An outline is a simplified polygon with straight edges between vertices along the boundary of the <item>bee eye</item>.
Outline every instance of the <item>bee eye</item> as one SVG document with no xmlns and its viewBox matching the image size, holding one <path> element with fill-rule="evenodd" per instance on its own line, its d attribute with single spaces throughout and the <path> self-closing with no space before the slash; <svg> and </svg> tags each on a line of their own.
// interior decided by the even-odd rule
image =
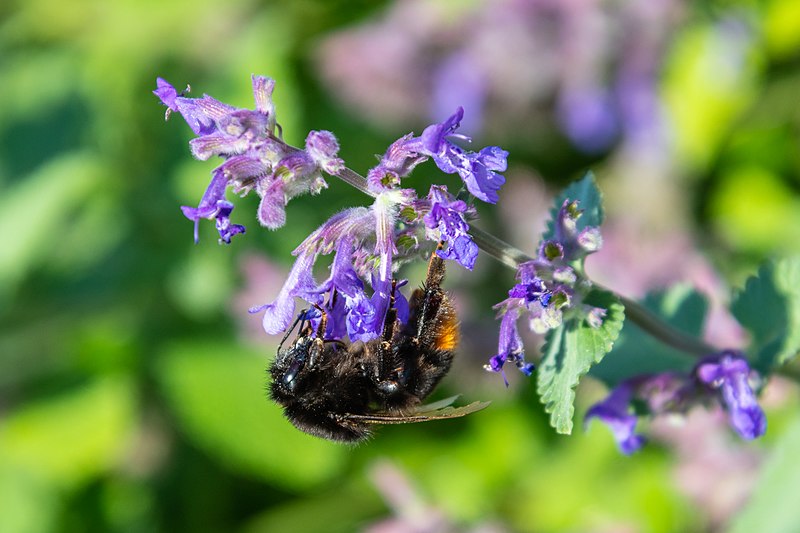
<svg viewBox="0 0 800 533">
<path fill-rule="evenodd" d="M 295 379 L 298 373 L 304 365 L 304 360 L 297 357 L 292 363 L 285 374 L 283 376 L 282 381 L 285 386 L 291 391 L 295 389 L 297 382 Z"/>
</svg>

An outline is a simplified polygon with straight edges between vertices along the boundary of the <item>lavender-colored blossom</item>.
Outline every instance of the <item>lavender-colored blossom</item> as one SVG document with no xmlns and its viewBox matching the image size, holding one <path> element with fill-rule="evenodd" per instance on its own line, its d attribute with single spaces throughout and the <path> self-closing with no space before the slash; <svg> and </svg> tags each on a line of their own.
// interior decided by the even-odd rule
<svg viewBox="0 0 800 533">
<path fill-rule="evenodd" d="M 623 453 L 629 453 L 624 442 L 635 443 L 632 439 L 636 418 L 630 411 L 629 407 L 635 399 L 644 411 L 652 415 L 671 413 L 685 413 L 694 405 L 707 403 L 709 399 L 719 400 L 728 412 L 730 424 L 741 437 L 750 440 L 763 435 L 766 430 L 766 417 L 757 402 L 755 394 L 749 383 L 753 373 L 743 355 L 735 351 L 727 350 L 705 358 L 697 364 L 691 374 L 674 372 L 633 377 L 619 384 L 607 399 L 591 408 L 587 414 L 586 419 L 596 416 L 612 426 Z"/>
<path fill-rule="evenodd" d="M 285 182 L 278 178 L 270 183 L 260 182 L 265 186 L 262 190 L 260 186 L 256 190 L 261 198 L 257 211 L 257 219 L 261 225 L 270 229 L 276 229 L 282 227 L 286 221 L 286 215 L 285 208 L 286 204 L 284 188 L 285 188 Z"/>
<path fill-rule="evenodd" d="M 376 338 L 382 333 L 384 321 L 395 286 L 393 279 L 393 258 L 397 253 L 395 242 L 395 225 L 399 209 L 415 200 L 410 190 L 396 189 L 378 194 L 371 208 L 351 208 L 334 215 L 304 240 L 293 253 L 298 256 L 293 273 L 276 301 L 268 305 L 255 308 L 251 312 L 265 311 L 264 326 L 268 333 L 274 334 L 278 328 L 287 326 L 294 312 L 294 302 L 289 297 L 300 297 L 312 304 L 321 306 L 329 316 L 328 334 L 333 338 L 339 338 L 346 332 L 351 340 L 368 340 Z M 335 253 L 327 280 L 318 285 L 314 282 L 311 270 L 318 256 Z M 402 322 L 408 319 L 408 302 L 398 290 L 394 295 L 398 317 Z M 368 279 L 373 289 L 372 296 L 367 296 L 363 279 Z"/>
<path fill-rule="evenodd" d="M 441 186 L 432 186 L 428 196 L 430 203 L 430 212 L 424 216 L 424 222 L 428 233 L 433 234 L 432 239 L 442 241 L 448 244 L 446 248 L 437 252 L 440 257 L 454 260 L 466 268 L 472 270 L 478 254 L 478 247 L 467 232 L 469 228 L 465 218 L 468 207 L 464 201 L 456 200 L 448 193 L 446 188 Z"/>
<path fill-rule="evenodd" d="M 602 239 L 598 228 L 588 227 L 578 230 L 577 221 L 581 214 L 578 202 L 567 199 L 562 205 L 554 221 L 554 238 L 542 242 L 536 258 L 519 265 L 517 272 L 518 283 L 509 291 L 509 297 L 495 306 L 498 311 L 498 318 L 504 319 L 512 312 L 518 317 L 526 315 L 530 330 L 538 334 L 544 334 L 563 325 L 566 312 L 571 317 L 586 320 L 590 327 L 597 328 L 602 326 L 606 310 L 583 304 L 583 299 L 586 295 L 587 285 L 578 283 L 579 278 L 573 264 L 601 247 Z M 501 326 L 501 345 L 504 333 Z"/>
<path fill-rule="evenodd" d="M 353 341 L 361 340 L 366 341 L 376 337 L 375 324 L 376 326 L 377 311 L 371 300 L 361 293 L 352 298 L 348 297 L 346 301 L 346 323 L 348 336 Z"/>
<path fill-rule="evenodd" d="M 619 127 L 616 110 L 614 109 L 612 96 L 609 91 L 598 87 L 588 87 L 590 88 L 569 89 L 563 92 L 560 96 L 557 109 L 562 128 L 569 137 L 582 151 L 592 154 L 601 152 L 609 148 L 618 135 Z"/>
<path fill-rule="evenodd" d="M 337 157 L 339 146 L 338 142 L 334 135 L 328 131 L 323 130 L 321 131 L 311 131 L 307 137 L 305 143 L 307 153 L 320 169 L 331 175 L 335 175 L 343 169 L 344 163 L 342 159 Z"/>
<path fill-rule="evenodd" d="M 305 149 L 301 150 L 285 144 L 276 133 L 276 119 L 272 97 L 275 81 L 261 76 L 252 76 L 255 110 L 241 109 L 223 103 L 207 95 L 200 98 L 188 98 L 177 92 L 171 84 L 159 78 L 154 92 L 171 111 L 179 111 L 198 137 L 189 142 L 193 155 L 203 161 L 219 155 L 225 162 L 214 170 L 211 183 L 197 208 L 183 208 L 184 214 L 195 222 L 195 240 L 197 240 L 197 224 L 200 218 L 215 218 L 218 212 L 217 203 L 225 200 L 225 192 L 228 187 L 243 195 L 255 190 L 261 198 L 257 220 L 264 226 L 275 230 L 286 222 L 285 206 L 291 199 L 302 194 L 315 194 L 328 186 L 321 173 L 337 174 L 345 165 L 337 156 L 339 146 L 332 133 L 325 131 L 313 131 L 307 136 Z M 242 226 L 229 224 L 229 212 L 217 221 L 223 242 L 229 242 L 230 236 L 237 234 Z"/>
<path fill-rule="evenodd" d="M 725 351 L 720 354 L 712 356 L 699 363 L 696 368 L 695 373 L 700 382 L 719 393 L 723 404 L 728 414 L 731 425 L 741 437 L 750 440 L 765 434 L 767 424 L 765 414 L 757 402 L 756 396 L 749 383 L 752 371 L 743 356 L 733 351 Z"/>
<path fill-rule="evenodd" d="M 182 205 L 181 209 L 184 215 L 189 219 L 195 222 L 194 229 L 194 241 L 198 242 L 199 238 L 198 227 L 200 218 L 212 218 L 218 211 L 217 204 L 225 201 L 225 191 L 227 183 L 227 179 L 222 172 L 216 171 L 197 208 Z"/>
<path fill-rule="evenodd" d="M 645 438 L 635 433 L 637 422 L 637 416 L 632 412 L 631 403 L 634 394 L 634 390 L 631 383 L 623 382 L 613 390 L 606 399 L 590 408 L 587 412 L 584 419 L 587 424 L 594 417 L 609 426 L 619 447 L 620 451 L 626 455 L 630 455 L 642 447 L 645 442 Z"/>
<path fill-rule="evenodd" d="M 159 77 L 157 79 L 157 89 L 152 92 L 167 106 L 170 111 L 178 111 L 176 100 L 179 94 L 175 88 L 165 80 Z"/>
<path fill-rule="evenodd" d="M 230 244 L 232 236 L 237 234 L 244 233 L 246 230 L 244 226 L 237 224 L 231 224 L 230 219 L 230 215 L 234 208 L 232 203 L 225 201 L 219 201 L 217 204 L 216 227 L 220 235 L 221 241 L 227 244 Z"/>
<path fill-rule="evenodd" d="M 406 177 L 419 164 L 427 159 L 426 155 L 417 152 L 416 141 L 413 134 L 409 133 L 392 143 L 383 156 L 379 164 L 368 171 L 366 177 L 370 191 L 377 193 L 399 186 L 401 178 Z"/>
<path fill-rule="evenodd" d="M 457 111 L 442 123 L 430 125 L 426 128 L 418 139 L 418 152 L 430 156 L 441 171 L 452 174 L 457 173 L 473 196 L 487 203 L 496 203 L 498 199 L 497 192 L 505 182 L 505 178 L 498 172 L 506 171 L 508 152 L 497 147 L 486 147 L 477 153 L 466 151 L 449 140 L 454 138 L 469 141 L 469 137 L 455 133 L 463 116 L 463 108 L 459 107 Z"/>
<path fill-rule="evenodd" d="M 532 372 L 534 368 L 533 364 L 525 362 L 524 357 L 524 347 L 517 329 L 517 323 L 520 313 L 520 308 L 513 308 L 506 311 L 502 316 L 497 354 L 490 358 L 488 365 L 484 365 L 485 370 L 501 373 L 506 386 L 510 385 L 504 370 L 504 365 L 508 362 L 514 362 L 519 370 L 529 376 Z"/>
<path fill-rule="evenodd" d="M 300 253 L 284 285 L 274 303 L 250 308 L 249 313 L 265 312 L 262 322 L 264 330 L 269 334 L 275 335 L 285 330 L 291 324 L 295 309 L 295 297 L 300 297 L 308 301 L 319 304 L 322 299 L 316 291 L 317 286 L 314 281 L 312 272 L 315 256 L 309 253 Z"/>
<path fill-rule="evenodd" d="M 555 242 L 562 248 L 564 261 L 569 262 L 580 259 L 599 250 L 602 245 L 602 237 L 598 228 L 589 226 L 578 231 L 577 222 L 583 212 L 580 208 L 578 201 L 566 199 L 559 210 L 554 224 L 555 236 Z"/>
</svg>

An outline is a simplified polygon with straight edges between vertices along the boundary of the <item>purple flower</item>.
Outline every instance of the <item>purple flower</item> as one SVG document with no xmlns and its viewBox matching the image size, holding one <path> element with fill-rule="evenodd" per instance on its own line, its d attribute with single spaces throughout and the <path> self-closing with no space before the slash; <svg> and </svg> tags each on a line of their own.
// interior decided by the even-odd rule
<svg viewBox="0 0 800 533">
<path fill-rule="evenodd" d="M 234 208 L 232 203 L 225 201 L 219 201 L 217 204 L 216 227 L 220 235 L 220 240 L 226 244 L 230 244 L 231 237 L 236 234 L 245 233 L 246 230 L 244 226 L 237 224 L 231 224 L 230 219 L 230 215 Z"/>
<path fill-rule="evenodd" d="M 437 252 L 441 258 L 455 260 L 467 269 L 472 270 L 478 254 L 478 248 L 468 233 L 469 227 L 464 216 L 468 209 L 466 203 L 460 200 L 455 200 L 447 191 L 446 187 L 433 185 L 430 190 L 428 197 L 431 205 L 429 213 L 424 216 L 424 222 L 429 234 L 433 234 L 431 238 L 437 241 L 445 241 L 448 247 Z"/>
<path fill-rule="evenodd" d="M 587 87 L 575 89 L 566 89 L 561 93 L 557 108 L 562 129 L 579 148 L 586 153 L 595 154 L 607 149 L 614 142 L 619 132 L 619 126 L 611 95 L 608 90 L 601 87 Z"/>
<path fill-rule="evenodd" d="M 415 200 L 410 190 L 396 189 L 378 194 L 371 208 L 353 208 L 337 213 L 306 238 L 293 253 L 298 256 L 295 266 L 278 298 L 271 304 L 253 308 L 251 312 L 265 311 L 264 328 L 271 335 L 288 326 L 294 313 L 294 297 L 299 297 L 314 305 L 320 305 L 329 315 L 328 331 L 332 338 L 338 338 L 346 332 L 351 339 L 365 341 L 376 338 L 382 333 L 384 320 L 391 298 L 393 283 L 393 259 L 397 252 L 395 244 L 395 225 L 399 209 Z M 335 252 L 329 278 L 319 285 L 315 283 L 311 272 L 317 257 Z M 408 302 L 398 290 L 395 294 L 395 303 L 400 321 L 406 321 L 408 317 Z M 366 296 L 363 279 L 369 279 L 374 293 L 370 296 Z"/>
<path fill-rule="evenodd" d="M 160 77 L 154 92 L 171 111 L 179 111 L 198 137 L 189 142 L 193 155 L 202 161 L 218 156 L 226 161 L 214 170 L 211 183 L 197 208 L 183 208 L 184 214 L 195 222 L 195 240 L 197 240 L 197 223 L 200 218 L 215 218 L 218 212 L 217 203 L 225 200 L 225 190 L 230 187 L 237 193 L 245 195 L 254 189 L 261 198 L 257 219 L 264 226 L 274 230 L 286 223 L 285 207 L 288 201 L 301 194 L 316 194 L 328 186 L 321 173 L 337 174 L 344 166 L 343 161 L 337 157 L 339 146 L 332 133 L 325 131 L 312 131 L 307 137 L 304 151 L 285 144 L 276 133 L 275 109 L 271 99 L 275 81 L 261 76 L 252 76 L 255 110 L 241 109 L 222 103 L 207 95 L 200 98 L 186 98 Z M 229 242 L 231 236 L 243 232 L 243 226 L 230 224 L 229 211 L 216 220 L 223 242 Z"/>
<path fill-rule="evenodd" d="M 720 400 L 727 411 L 731 425 L 741 437 L 750 440 L 763 435 L 766 430 L 766 417 L 757 402 L 755 394 L 748 381 L 753 373 L 742 354 L 729 350 L 704 358 L 690 374 L 670 372 L 661 374 L 636 376 L 620 383 L 607 399 L 591 408 L 586 416 L 586 420 L 596 416 L 611 426 L 622 451 L 627 454 L 641 446 L 642 438 L 633 434 L 637 418 L 630 412 L 629 407 L 634 399 L 639 401 L 638 405 L 649 414 L 684 413 L 694 405 L 708 402 L 709 397 Z"/>
<path fill-rule="evenodd" d="M 637 422 L 637 417 L 632 411 L 630 404 L 634 393 L 632 384 L 626 381 L 622 383 L 613 390 L 606 399 L 590 408 L 585 415 L 584 422 L 588 423 L 594 417 L 609 426 L 622 453 L 629 455 L 641 448 L 645 442 L 645 438 L 635 433 Z"/>
<path fill-rule="evenodd" d="M 504 371 L 504 365 L 508 362 L 513 362 L 520 371 L 527 376 L 531 375 L 535 367 L 532 363 L 526 362 L 524 356 L 524 347 L 517 329 L 517 321 L 521 313 L 521 308 L 515 307 L 506 310 L 502 316 L 498 346 L 498 353 L 489 359 L 489 364 L 484 366 L 485 370 L 502 373 L 501 374 L 507 387 L 509 384 Z"/>
<path fill-rule="evenodd" d="M 748 381 L 752 371 L 742 355 L 733 351 L 725 351 L 700 362 L 695 369 L 695 373 L 699 381 L 720 394 L 722 403 L 728 413 L 730 424 L 742 438 L 750 440 L 763 435 L 766 431 L 766 416 L 757 402 L 756 396 Z"/>
<path fill-rule="evenodd" d="M 195 222 L 194 229 L 194 240 L 196 244 L 199 240 L 198 225 L 200 218 L 213 218 L 218 210 L 217 206 L 219 202 L 225 202 L 225 191 L 227 183 L 227 179 L 222 172 L 215 172 L 212 179 L 197 208 L 182 205 L 181 209 L 184 215 L 189 219 Z"/>
<path fill-rule="evenodd" d="M 496 203 L 498 199 L 497 192 L 505 182 L 505 178 L 496 172 L 506 171 L 508 152 L 494 146 L 485 148 L 478 153 L 466 151 L 449 140 L 453 138 L 469 141 L 468 137 L 455 133 L 463 116 L 463 108 L 459 107 L 455 113 L 442 123 L 428 126 L 417 140 L 418 144 L 417 151 L 433 158 L 440 170 L 447 173 L 458 173 L 471 195 L 488 203 Z"/>
<path fill-rule="evenodd" d="M 495 306 L 498 311 L 498 318 L 504 318 L 513 311 L 518 316 L 527 315 L 530 329 L 535 333 L 544 334 L 562 325 L 565 315 L 587 321 L 590 326 L 596 328 L 602 326 L 607 310 L 582 303 L 587 291 L 587 285 L 578 283 L 579 277 L 574 267 L 574 262 L 599 249 L 602 241 L 598 228 L 587 227 L 579 231 L 576 222 L 583 212 L 578 209 L 578 202 L 567 199 L 562 205 L 554 221 L 554 238 L 542 242 L 536 258 L 519 265 L 517 272 L 518 283 L 508 291 L 509 297 Z M 501 341 L 503 336 L 501 324 Z"/>
<path fill-rule="evenodd" d="M 317 167 L 323 170 L 330 175 L 334 175 L 341 171 L 344 167 L 344 161 L 337 157 L 339 149 L 339 144 L 332 132 L 321 130 L 323 131 L 311 131 L 305 141 L 306 151 Z"/>
<path fill-rule="evenodd" d="M 280 179 L 276 179 L 270 183 L 266 182 L 259 182 L 259 185 L 265 185 L 263 189 L 260 187 L 255 189 L 261 198 L 257 211 L 257 219 L 261 225 L 270 229 L 276 229 L 282 227 L 286 221 L 286 196 L 284 190 L 285 185 L 284 181 Z"/>
<path fill-rule="evenodd" d="M 179 94 L 175 88 L 165 80 L 159 77 L 157 79 L 157 89 L 152 92 L 167 106 L 170 111 L 178 111 L 176 100 Z"/>
<path fill-rule="evenodd" d="M 315 256 L 310 253 L 300 253 L 284 285 L 276 299 L 273 303 L 251 308 L 248 312 L 253 313 L 264 311 L 264 315 L 262 323 L 265 331 L 269 334 L 275 335 L 285 330 L 291 323 L 295 309 L 295 297 L 300 297 L 312 303 L 321 304 L 321 297 L 316 291 L 317 286 L 314 281 L 312 272 Z"/>
<path fill-rule="evenodd" d="M 376 309 L 371 300 L 361 293 L 353 297 L 348 297 L 346 301 L 346 325 L 349 338 L 353 341 L 359 340 L 366 341 L 377 337 L 375 329 L 377 313 Z"/>
<path fill-rule="evenodd" d="M 398 187 L 402 178 L 408 176 L 418 164 L 426 160 L 428 156 L 417 153 L 416 141 L 411 134 L 407 134 L 390 145 L 379 164 L 368 171 L 366 177 L 370 191 L 377 193 Z"/>
</svg>

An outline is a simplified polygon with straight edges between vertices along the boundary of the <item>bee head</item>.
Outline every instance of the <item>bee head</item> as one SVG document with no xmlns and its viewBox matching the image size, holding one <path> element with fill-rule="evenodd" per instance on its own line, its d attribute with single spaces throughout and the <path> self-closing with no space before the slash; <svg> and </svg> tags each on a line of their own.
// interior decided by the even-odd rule
<svg viewBox="0 0 800 533">
<path fill-rule="evenodd" d="M 288 349 L 279 349 L 275 360 L 270 369 L 272 379 L 271 390 L 273 398 L 278 401 L 289 399 L 297 392 L 298 384 L 302 382 L 305 374 L 313 367 L 314 359 L 313 354 L 316 350 L 317 339 L 309 335 L 300 335 Z"/>
</svg>

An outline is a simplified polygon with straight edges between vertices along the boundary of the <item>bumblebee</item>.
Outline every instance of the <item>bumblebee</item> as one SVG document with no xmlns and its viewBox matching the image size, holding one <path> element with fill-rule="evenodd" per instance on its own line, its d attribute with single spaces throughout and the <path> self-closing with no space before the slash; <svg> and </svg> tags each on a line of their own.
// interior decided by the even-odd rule
<svg viewBox="0 0 800 533">
<path fill-rule="evenodd" d="M 422 287 L 415 290 L 409 302 L 410 314 L 407 324 L 403 325 L 398 321 L 395 300 L 396 283 L 393 284 L 389 307 L 385 317 L 381 337 L 367 342 L 358 341 L 351 344 L 323 338 L 328 320 L 324 311 L 315 332 L 304 320 L 297 337 L 288 349 L 279 348 L 277 356 L 267 372 L 271 375 L 270 398 L 283 407 L 285 416 L 297 428 L 314 436 L 346 443 L 357 443 L 371 436 L 374 424 L 397 424 L 460 417 L 487 407 L 488 403 L 478 402 L 458 408 L 449 406 L 455 398 L 425 406 L 421 405 L 449 370 L 459 341 L 459 325 L 452 302 L 441 286 L 445 273 L 444 261 L 434 251 L 429 262 L 426 279 Z"/>
</svg>

